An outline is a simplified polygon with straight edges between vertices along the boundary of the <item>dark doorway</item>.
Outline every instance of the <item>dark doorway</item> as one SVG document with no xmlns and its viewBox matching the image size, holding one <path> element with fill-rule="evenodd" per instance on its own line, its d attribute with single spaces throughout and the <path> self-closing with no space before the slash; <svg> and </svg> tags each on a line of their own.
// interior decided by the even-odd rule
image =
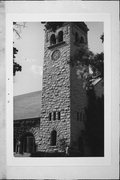
<svg viewBox="0 0 120 180">
<path fill-rule="evenodd" d="M 34 137 L 32 133 L 26 133 L 23 137 L 22 135 L 21 141 L 20 152 L 23 153 L 31 153 L 35 152 L 35 141 Z"/>
</svg>

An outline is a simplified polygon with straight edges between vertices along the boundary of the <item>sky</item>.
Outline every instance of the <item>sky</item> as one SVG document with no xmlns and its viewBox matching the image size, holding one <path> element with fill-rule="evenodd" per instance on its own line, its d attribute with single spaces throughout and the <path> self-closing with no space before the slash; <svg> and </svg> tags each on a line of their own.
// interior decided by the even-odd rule
<svg viewBox="0 0 120 180">
<path fill-rule="evenodd" d="M 13 83 L 14 96 L 22 94 L 24 94 L 37 91 L 42 90 L 42 74 L 43 70 L 44 50 L 44 25 L 39 22 L 28 22 L 25 24 L 25 28 L 22 28 L 21 33 L 21 38 L 18 38 L 14 33 L 14 45 L 18 50 L 18 52 L 15 60 L 22 66 L 22 70 L 21 72 L 17 72 L 15 76 L 14 77 L 14 85 Z M 89 49 L 95 53 L 99 53 L 103 51 L 103 45 L 101 42 L 100 37 L 103 32 L 103 23 L 101 22 L 85 22 L 87 25 L 89 30 L 88 33 L 88 43 Z"/>
</svg>

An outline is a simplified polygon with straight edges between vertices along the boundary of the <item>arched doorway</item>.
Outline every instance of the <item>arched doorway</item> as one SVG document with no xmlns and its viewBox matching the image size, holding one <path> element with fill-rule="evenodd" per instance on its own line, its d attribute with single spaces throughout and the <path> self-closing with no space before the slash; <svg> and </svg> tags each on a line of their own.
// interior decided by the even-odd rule
<svg viewBox="0 0 120 180">
<path fill-rule="evenodd" d="M 35 152 L 35 139 L 32 133 L 28 133 L 24 134 L 21 138 L 20 145 L 20 153 L 31 153 Z"/>
</svg>

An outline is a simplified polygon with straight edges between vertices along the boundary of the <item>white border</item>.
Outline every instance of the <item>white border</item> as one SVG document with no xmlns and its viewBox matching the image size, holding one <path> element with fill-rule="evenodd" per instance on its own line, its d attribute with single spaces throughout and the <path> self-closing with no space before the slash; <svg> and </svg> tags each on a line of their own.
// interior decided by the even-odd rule
<svg viewBox="0 0 120 180">
<path fill-rule="evenodd" d="M 89 166 L 93 165 L 98 166 L 106 165 L 110 165 L 111 161 L 111 106 L 111 52 L 111 34 L 110 15 L 108 14 L 77 14 L 79 13 L 69 14 L 69 13 L 65 15 L 63 14 L 7 14 L 6 19 L 6 65 L 7 63 L 6 70 L 6 79 L 7 83 L 6 100 L 6 107 L 7 105 L 6 115 L 7 123 L 6 121 L 7 128 L 6 132 L 7 138 L 7 164 L 13 166 L 47 166 Z M 39 21 L 37 22 L 46 21 L 77 21 L 104 22 L 104 45 L 105 63 L 104 67 L 105 75 L 105 157 L 94 158 L 90 157 L 74 158 L 33 158 L 25 157 L 27 158 L 14 157 L 13 154 L 13 145 L 12 147 L 13 141 L 13 83 L 12 64 L 12 60 L 13 54 L 12 56 L 13 40 L 13 31 L 12 27 L 13 21 L 28 22 L 34 22 Z M 7 94 L 10 93 L 10 95 Z M 7 102 L 10 101 L 9 103 Z"/>
</svg>

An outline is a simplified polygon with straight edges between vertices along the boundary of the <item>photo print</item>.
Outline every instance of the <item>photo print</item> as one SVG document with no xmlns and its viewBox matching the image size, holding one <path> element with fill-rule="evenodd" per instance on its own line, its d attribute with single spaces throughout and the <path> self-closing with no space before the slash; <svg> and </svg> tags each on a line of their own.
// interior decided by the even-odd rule
<svg viewBox="0 0 120 180">
<path fill-rule="evenodd" d="M 60 21 L 22 22 L 14 21 L 13 24 L 13 154 L 15 158 L 19 157 L 39 158 L 44 157 L 62 157 L 66 158 L 75 157 L 104 157 L 104 22 L 89 21 Z"/>
</svg>

